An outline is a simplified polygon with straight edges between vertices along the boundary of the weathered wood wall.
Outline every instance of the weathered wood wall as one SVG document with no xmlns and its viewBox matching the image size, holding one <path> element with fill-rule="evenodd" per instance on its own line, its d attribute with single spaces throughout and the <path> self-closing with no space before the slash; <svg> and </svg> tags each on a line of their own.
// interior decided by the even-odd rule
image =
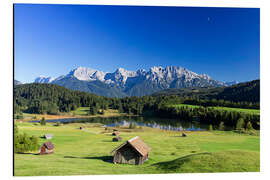
<svg viewBox="0 0 270 180">
<path fill-rule="evenodd" d="M 132 147 L 128 145 L 127 145 L 116 151 L 116 152 L 114 156 L 114 163 L 133 164 L 142 164 L 144 161 L 142 156 Z"/>
</svg>

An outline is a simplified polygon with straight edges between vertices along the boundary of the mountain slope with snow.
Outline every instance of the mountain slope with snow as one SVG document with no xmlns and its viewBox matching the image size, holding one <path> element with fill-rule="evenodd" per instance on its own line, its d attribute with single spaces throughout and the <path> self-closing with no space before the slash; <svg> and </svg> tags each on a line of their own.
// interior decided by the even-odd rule
<svg viewBox="0 0 270 180">
<path fill-rule="evenodd" d="M 41 76 L 37 77 L 34 81 L 36 83 L 50 83 L 55 79 L 52 77 L 48 77 Z"/>
<path fill-rule="evenodd" d="M 35 79 L 35 83 L 51 83 L 59 85 L 75 90 L 79 90 L 94 93 L 101 95 L 113 97 L 134 96 L 142 96 L 151 94 L 161 90 L 172 88 L 199 87 L 204 87 L 215 86 L 213 87 L 227 86 L 226 83 L 215 80 L 205 74 L 198 74 L 187 69 L 182 67 L 170 66 L 164 68 L 160 66 L 154 66 L 149 69 L 149 71 L 142 69 L 135 71 L 129 71 L 122 68 L 118 68 L 115 72 L 105 72 L 97 70 L 91 68 L 79 67 L 70 71 L 67 75 L 63 75 L 55 79 L 51 77 L 46 78 L 42 76 Z"/>
</svg>

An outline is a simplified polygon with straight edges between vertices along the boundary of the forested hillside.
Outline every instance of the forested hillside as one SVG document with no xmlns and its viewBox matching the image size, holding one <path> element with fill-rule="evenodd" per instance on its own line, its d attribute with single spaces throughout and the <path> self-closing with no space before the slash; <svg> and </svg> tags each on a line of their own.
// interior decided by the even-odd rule
<svg viewBox="0 0 270 180">
<path fill-rule="evenodd" d="M 27 84 L 16 86 L 14 88 L 14 101 L 15 113 L 22 111 L 26 111 L 24 112 L 43 114 L 41 113 L 56 114 L 59 112 L 68 112 L 82 106 L 90 106 L 97 103 L 101 104 L 105 106 L 109 99 L 105 97 L 95 95 L 89 93 L 70 90 L 63 87 L 51 84 L 42 84 L 34 83 L 32 84 Z"/>
<path fill-rule="evenodd" d="M 215 109 L 210 107 L 227 107 L 251 109 L 259 109 L 259 80 L 256 81 L 248 82 L 222 89 L 218 88 L 183 89 L 179 89 L 173 93 L 169 92 L 153 96 L 114 98 L 110 98 L 84 92 L 70 90 L 60 86 L 51 84 L 40 84 L 36 83 L 19 85 L 14 87 L 14 106 L 15 114 L 23 112 L 42 114 L 57 114 L 61 112 L 68 112 L 79 107 L 89 107 L 90 114 L 93 115 L 100 111 L 108 108 L 113 109 L 117 109 L 120 113 L 124 112 L 128 114 L 139 115 L 145 115 L 148 113 L 162 117 L 170 117 L 182 119 L 191 120 L 195 117 L 199 117 L 200 121 L 216 125 L 222 121 L 229 126 L 235 126 L 239 118 L 244 118 L 246 123 L 251 122 L 258 129 L 259 115 L 236 112 L 229 111 L 225 109 Z M 185 107 L 177 108 L 170 105 L 188 104 L 201 106 L 198 108 L 187 108 Z"/>
<path fill-rule="evenodd" d="M 242 83 L 241 83 L 227 87 L 218 87 L 192 88 L 170 89 L 158 92 L 152 95 L 154 96 L 175 95 L 182 97 L 191 97 L 201 99 L 215 99 L 219 100 L 221 99 L 236 102 L 243 102 L 243 101 L 255 103 L 259 103 L 260 101 L 260 80 L 256 80 L 248 82 Z"/>
</svg>

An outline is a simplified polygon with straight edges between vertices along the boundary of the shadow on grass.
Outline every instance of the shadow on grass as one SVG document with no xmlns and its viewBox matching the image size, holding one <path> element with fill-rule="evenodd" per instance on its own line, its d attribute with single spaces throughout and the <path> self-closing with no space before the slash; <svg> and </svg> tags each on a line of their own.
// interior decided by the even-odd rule
<svg viewBox="0 0 270 180">
<path fill-rule="evenodd" d="M 171 137 L 183 138 L 187 138 L 187 136 L 178 135 L 180 136 L 174 135 L 176 136 L 168 136 Z"/>
<path fill-rule="evenodd" d="M 114 142 L 111 140 L 102 140 L 102 142 Z"/>
<path fill-rule="evenodd" d="M 86 159 L 92 159 L 101 160 L 105 162 L 112 163 L 113 161 L 113 157 L 111 156 L 100 156 L 86 157 L 82 157 L 68 156 L 64 156 L 64 158 L 71 158 Z"/>
<path fill-rule="evenodd" d="M 32 155 L 41 155 L 38 153 L 30 153 L 24 152 L 26 153 L 22 152 L 18 152 L 15 154 L 19 154 Z"/>
<path fill-rule="evenodd" d="M 185 163 L 189 162 L 192 158 L 192 157 L 200 155 L 203 155 L 212 154 L 208 152 L 202 152 L 204 153 L 199 153 L 187 155 L 183 157 L 175 159 L 176 160 L 162 162 L 153 164 L 152 166 L 154 166 L 161 170 L 169 171 L 173 171 L 179 168 L 181 168 L 181 166 Z"/>
</svg>

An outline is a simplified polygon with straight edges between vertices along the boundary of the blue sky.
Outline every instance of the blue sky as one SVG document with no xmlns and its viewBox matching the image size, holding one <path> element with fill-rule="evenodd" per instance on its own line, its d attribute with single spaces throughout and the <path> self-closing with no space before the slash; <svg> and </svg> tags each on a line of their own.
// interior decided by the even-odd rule
<svg viewBox="0 0 270 180">
<path fill-rule="evenodd" d="M 46 5 L 16 4 L 14 12 L 15 54 L 15 79 L 24 82 L 31 82 L 39 75 L 58 77 L 79 66 L 88 67 L 113 73 L 119 66 L 128 70 L 136 70 L 140 68 L 148 69 L 153 66 L 181 66 L 200 74 L 204 73 L 210 75 L 214 80 L 227 81 L 237 80 L 241 82 L 259 78 L 260 54 L 260 13 L 258 8 L 205 8 L 171 7 L 115 6 L 69 5 Z"/>
</svg>

